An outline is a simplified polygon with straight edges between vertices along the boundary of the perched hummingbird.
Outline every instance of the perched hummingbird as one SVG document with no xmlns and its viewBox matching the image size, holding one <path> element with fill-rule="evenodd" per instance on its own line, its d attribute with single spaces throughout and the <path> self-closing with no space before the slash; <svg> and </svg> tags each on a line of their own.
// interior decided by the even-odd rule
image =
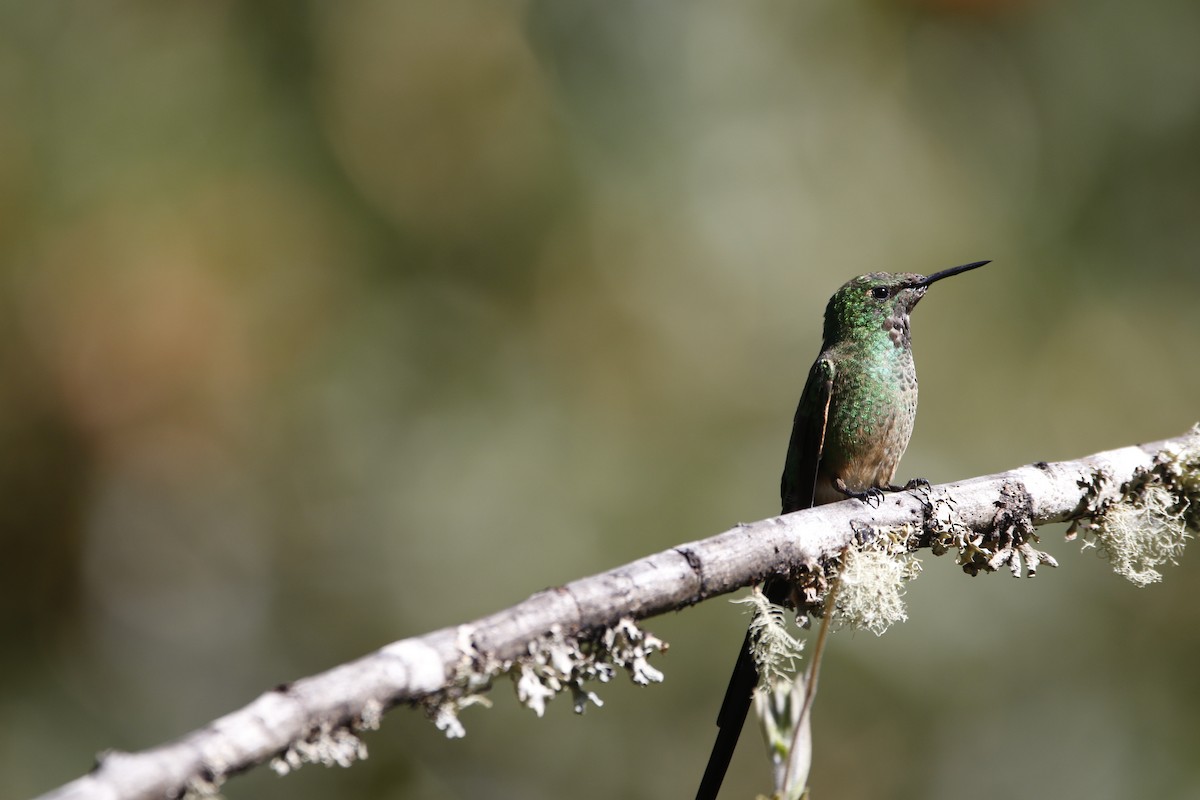
<svg viewBox="0 0 1200 800">
<path fill-rule="evenodd" d="M 912 487 L 923 481 L 913 481 L 906 487 L 892 486 L 897 465 L 909 442 L 917 409 L 917 381 L 910 340 L 910 313 L 934 282 L 985 265 L 989 261 L 978 261 L 924 276 L 910 273 L 869 273 L 850 280 L 832 296 L 825 311 L 822 350 L 810 370 L 795 415 L 781 483 L 782 511 L 786 513 L 852 497 L 867 500 L 885 491 Z M 696 800 L 715 800 L 737 742 L 758 680 L 748 632 L 718 716 L 719 731 Z M 791 590 L 786 581 L 776 578 L 766 582 L 765 593 L 772 602 L 783 603 Z"/>
</svg>

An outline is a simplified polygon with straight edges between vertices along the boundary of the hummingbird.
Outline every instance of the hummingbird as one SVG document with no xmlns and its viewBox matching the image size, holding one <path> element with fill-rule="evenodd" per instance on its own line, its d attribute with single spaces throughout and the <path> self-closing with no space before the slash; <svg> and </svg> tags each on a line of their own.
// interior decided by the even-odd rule
<svg viewBox="0 0 1200 800">
<path fill-rule="evenodd" d="M 872 272 L 853 278 L 835 292 L 825 310 L 822 349 L 810 370 L 796 410 L 781 482 L 782 514 L 850 498 L 877 502 L 883 492 L 913 488 L 928 482 L 918 479 L 903 486 L 893 486 L 896 469 L 911 437 L 917 408 L 918 385 L 911 347 L 910 314 L 934 282 L 989 264 L 986 259 L 928 274 Z M 696 800 L 715 800 L 744 723 L 759 678 L 748 631 L 717 719 L 719 730 Z M 772 603 L 783 603 L 792 589 L 782 577 L 767 580 L 763 591 Z"/>
</svg>

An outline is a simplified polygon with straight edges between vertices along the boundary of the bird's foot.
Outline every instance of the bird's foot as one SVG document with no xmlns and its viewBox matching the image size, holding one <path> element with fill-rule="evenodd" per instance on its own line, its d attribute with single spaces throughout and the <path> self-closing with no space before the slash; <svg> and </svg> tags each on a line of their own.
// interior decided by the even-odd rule
<svg viewBox="0 0 1200 800">
<path fill-rule="evenodd" d="M 834 483 L 836 490 L 848 498 L 857 499 L 875 508 L 880 507 L 885 492 L 896 492 L 917 489 L 930 489 L 930 483 L 927 479 L 920 478 L 912 479 L 902 486 L 894 485 L 888 485 L 884 487 L 872 487 L 862 490 L 853 490 L 849 488 L 842 478 L 837 478 Z"/>
<path fill-rule="evenodd" d="M 846 484 L 843 479 L 837 478 L 834 483 L 835 489 L 840 493 L 850 499 L 857 499 L 877 509 L 882 503 L 884 493 L 883 489 L 876 487 L 870 487 L 861 491 L 850 489 Z"/>
<path fill-rule="evenodd" d="M 917 489 L 924 489 L 928 490 L 931 486 L 930 482 L 923 478 L 915 478 L 910 480 L 902 486 L 890 485 L 887 488 L 888 491 L 905 491 Z"/>
</svg>

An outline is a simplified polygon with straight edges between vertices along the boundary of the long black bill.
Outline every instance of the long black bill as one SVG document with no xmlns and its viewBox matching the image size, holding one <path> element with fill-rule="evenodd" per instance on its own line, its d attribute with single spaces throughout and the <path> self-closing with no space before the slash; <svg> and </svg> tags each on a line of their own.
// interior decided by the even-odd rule
<svg viewBox="0 0 1200 800">
<path fill-rule="evenodd" d="M 984 266 L 990 262 L 990 260 L 983 260 L 943 270 L 928 276 L 913 285 L 915 287 L 927 287 L 933 283 L 942 279 Z"/>
</svg>

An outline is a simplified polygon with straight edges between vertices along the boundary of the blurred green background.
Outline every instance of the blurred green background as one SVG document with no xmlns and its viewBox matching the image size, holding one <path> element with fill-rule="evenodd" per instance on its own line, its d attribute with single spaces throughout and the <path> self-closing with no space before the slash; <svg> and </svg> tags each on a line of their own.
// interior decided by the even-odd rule
<svg viewBox="0 0 1200 800">
<path fill-rule="evenodd" d="M 988 257 L 994 265 L 938 286 L 916 314 L 914 339 L 924 392 L 915 435 L 900 474 L 939 482 L 1176 435 L 1199 418 L 1200 6 L 1192 0 L 925 0 L 687 3 L 424 0 L 317 3 L 206 2 L 0 2 L 0 797 L 31 796 L 84 773 L 102 748 L 142 749 L 190 731 L 280 682 L 325 669 L 396 639 L 476 618 L 551 586 L 778 511 L 778 481 L 795 401 L 818 346 L 824 301 L 847 278 L 870 269 L 925 272 Z M 1049 528 L 1043 540 L 1064 565 L 1029 582 L 996 575 L 973 579 L 935 558 L 909 592 L 911 620 L 882 638 L 839 633 L 830 649 L 816 711 L 815 798 L 1200 798 L 1199 553 L 1189 552 L 1162 584 L 1138 591 Z M 671 643 L 662 687 L 600 686 L 606 705 L 577 718 L 563 698 L 539 721 L 500 684 L 494 709 L 465 711 L 466 740 L 448 742 L 418 712 L 396 710 L 368 740 L 370 760 L 347 771 L 309 767 L 283 779 L 262 768 L 227 784 L 226 798 L 689 798 L 716 732 L 712 722 L 747 619 L 721 599 L 647 624 Z M 749 727 L 729 778 L 728 798 L 770 789 L 763 750 Z"/>
</svg>

